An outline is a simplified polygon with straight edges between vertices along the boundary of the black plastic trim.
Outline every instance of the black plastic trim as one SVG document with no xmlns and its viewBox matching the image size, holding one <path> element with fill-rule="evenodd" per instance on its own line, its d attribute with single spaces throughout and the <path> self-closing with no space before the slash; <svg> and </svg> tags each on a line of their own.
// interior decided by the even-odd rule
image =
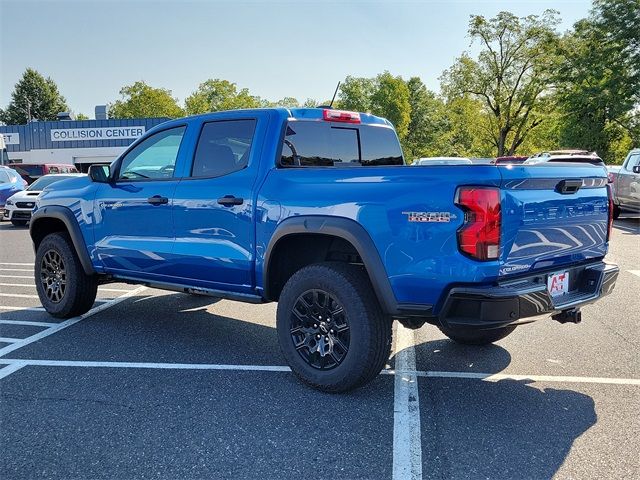
<svg viewBox="0 0 640 480">
<path fill-rule="evenodd" d="M 87 275 L 94 275 L 96 272 L 91 261 L 86 245 L 76 218 L 72 211 L 69 208 L 61 206 L 45 206 L 35 212 L 32 216 L 30 223 L 30 235 L 36 246 L 33 233 L 35 225 L 37 225 L 41 219 L 48 218 L 53 218 L 63 222 L 71 238 L 74 247 L 84 270 Z"/>
<path fill-rule="evenodd" d="M 359 224 L 353 220 L 343 217 L 319 216 L 298 216 L 289 218 L 280 223 L 276 229 L 269 243 L 264 260 L 263 281 L 265 298 L 270 298 L 268 282 L 271 254 L 279 241 L 288 235 L 297 234 L 318 234 L 339 237 L 351 243 L 355 248 L 363 262 L 372 283 L 374 291 L 383 309 L 387 314 L 396 315 L 401 313 L 398 307 L 398 303 L 393 292 L 385 269 L 373 241 L 365 229 Z"/>
</svg>

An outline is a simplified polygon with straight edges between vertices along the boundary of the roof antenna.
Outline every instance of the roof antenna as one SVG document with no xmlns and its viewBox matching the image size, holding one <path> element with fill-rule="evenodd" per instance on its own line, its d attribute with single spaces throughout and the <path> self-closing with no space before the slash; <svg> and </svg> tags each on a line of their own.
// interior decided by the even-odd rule
<svg viewBox="0 0 640 480">
<path fill-rule="evenodd" d="M 334 102 L 336 96 L 341 83 L 342 82 L 338 81 L 336 88 L 334 92 L 334 94 L 331 101 L 329 105 L 329 109 L 330 107 L 331 109 Z"/>
</svg>

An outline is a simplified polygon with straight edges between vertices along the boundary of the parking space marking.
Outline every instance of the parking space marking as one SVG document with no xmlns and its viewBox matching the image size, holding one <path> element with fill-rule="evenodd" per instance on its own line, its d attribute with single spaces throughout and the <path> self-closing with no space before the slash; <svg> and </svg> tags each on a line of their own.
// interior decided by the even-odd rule
<svg viewBox="0 0 640 480">
<path fill-rule="evenodd" d="M 29 337 L 0 349 L 0 357 L 15 350 L 34 342 L 53 334 L 84 319 L 96 314 L 146 290 L 146 286 L 141 286 L 137 288 L 129 291 L 120 296 L 94 307 L 84 314 L 76 317 L 71 318 Z"/>
<path fill-rule="evenodd" d="M 0 293 L 0 297 L 22 298 L 40 298 L 36 295 L 24 294 L 18 294 Z"/>
<path fill-rule="evenodd" d="M 418 371 L 413 373 L 420 377 L 445 378 L 478 379 L 480 380 L 494 382 L 502 380 L 530 380 L 534 382 L 584 383 L 630 385 L 640 386 L 640 379 L 603 377 L 564 376 L 542 375 L 494 374 L 496 373 L 464 372 L 430 371 Z"/>
<path fill-rule="evenodd" d="M 28 287 L 35 288 L 35 285 L 33 284 L 22 284 L 4 283 L 0 283 L 0 286 L 9 287 Z"/>
<path fill-rule="evenodd" d="M 0 320 L 0 324 L 13 325 L 39 326 L 44 327 L 51 327 L 57 325 L 57 323 L 41 322 L 33 321 L 11 320 Z"/>
<path fill-rule="evenodd" d="M 38 312 L 44 311 L 44 307 L 20 307 L 6 306 L 2 305 L 1 307 L 0 305 L 0 310 L 22 311 L 40 311 Z"/>
<path fill-rule="evenodd" d="M 4 337 L 0 337 L 0 342 L 7 343 L 14 343 L 19 341 L 23 339 Z"/>
<path fill-rule="evenodd" d="M 635 275 L 640 277 L 640 270 L 629 270 L 627 271 Z"/>
<path fill-rule="evenodd" d="M 9 266 L 29 266 L 33 267 L 33 263 L 12 263 L 0 262 L 0 265 Z"/>
<path fill-rule="evenodd" d="M 1 369 L 0 370 L 0 379 L 1 379 L 22 368 L 27 365 L 24 362 L 20 361 L 16 361 L 12 363 Z"/>
<path fill-rule="evenodd" d="M 415 332 L 398 323 L 396 333 L 396 352 L 395 360 L 397 368 L 394 386 L 394 419 L 393 442 L 393 461 L 392 478 L 396 480 L 405 479 L 418 480 L 422 478 L 422 456 L 420 412 L 417 377 L 415 373 L 416 366 L 415 353 Z"/>
<path fill-rule="evenodd" d="M 35 278 L 32 276 L 28 276 L 10 275 L 1 275 L 0 273 L 0 278 L 14 278 L 25 279 L 29 279 L 33 280 Z"/>
<path fill-rule="evenodd" d="M 158 369 L 197 370 L 247 371 L 252 372 L 291 372 L 289 366 L 267 365 L 197 364 L 167 363 L 135 362 L 88 361 L 43 360 L 19 360 L 0 358 L 0 364 L 12 364 L 16 362 L 22 362 L 26 365 L 31 366 L 62 367 L 79 367 L 102 368 Z"/>
<path fill-rule="evenodd" d="M 4 271 L 5 272 L 9 271 L 24 272 L 33 272 L 33 269 L 16 269 L 10 268 L 8 269 L 4 268 L 0 268 L 0 271 Z"/>
</svg>

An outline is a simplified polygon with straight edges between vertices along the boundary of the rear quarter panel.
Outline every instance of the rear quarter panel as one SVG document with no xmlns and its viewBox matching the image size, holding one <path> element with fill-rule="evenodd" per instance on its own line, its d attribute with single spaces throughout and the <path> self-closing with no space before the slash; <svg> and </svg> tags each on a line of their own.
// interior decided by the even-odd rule
<svg viewBox="0 0 640 480">
<path fill-rule="evenodd" d="M 493 281 L 498 277 L 499 261 L 475 262 L 459 253 L 456 232 L 463 221 L 463 212 L 453 204 L 458 185 L 483 185 L 500 186 L 499 170 L 492 166 L 419 166 L 274 169 L 269 172 L 257 200 L 257 236 L 256 279 L 260 288 L 267 245 L 278 224 L 287 218 L 298 215 L 328 215 L 352 219 L 361 224 L 371 236 L 388 275 L 396 300 L 400 303 L 435 304 L 446 286 L 463 279 L 467 282 Z M 442 212 L 450 214 L 450 220 L 443 222 L 421 222 L 409 221 L 409 212 Z"/>
</svg>

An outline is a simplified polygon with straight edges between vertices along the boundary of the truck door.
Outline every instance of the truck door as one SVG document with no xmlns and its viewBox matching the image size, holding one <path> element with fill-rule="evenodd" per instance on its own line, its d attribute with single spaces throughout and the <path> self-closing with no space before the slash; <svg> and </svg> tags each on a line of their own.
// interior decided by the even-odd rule
<svg viewBox="0 0 640 480">
<path fill-rule="evenodd" d="M 94 206 L 95 224 L 94 228 L 96 253 L 103 266 L 110 272 L 141 278 L 155 279 L 170 268 L 170 255 L 175 237 L 172 214 L 173 195 L 179 180 L 174 174 L 186 126 L 178 126 L 163 130 L 149 136 L 128 152 L 114 166 L 115 182 L 102 184 L 97 191 Z"/>
<path fill-rule="evenodd" d="M 254 277 L 255 241 L 255 199 L 254 194 L 262 146 L 257 140 L 264 137 L 268 114 L 254 113 L 246 117 L 235 117 L 202 123 L 192 162 L 175 191 L 173 209 L 176 238 L 173 251 L 174 275 L 183 278 L 185 284 L 204 288 L 252 293 L 255 283 Z"/>
</svg>

